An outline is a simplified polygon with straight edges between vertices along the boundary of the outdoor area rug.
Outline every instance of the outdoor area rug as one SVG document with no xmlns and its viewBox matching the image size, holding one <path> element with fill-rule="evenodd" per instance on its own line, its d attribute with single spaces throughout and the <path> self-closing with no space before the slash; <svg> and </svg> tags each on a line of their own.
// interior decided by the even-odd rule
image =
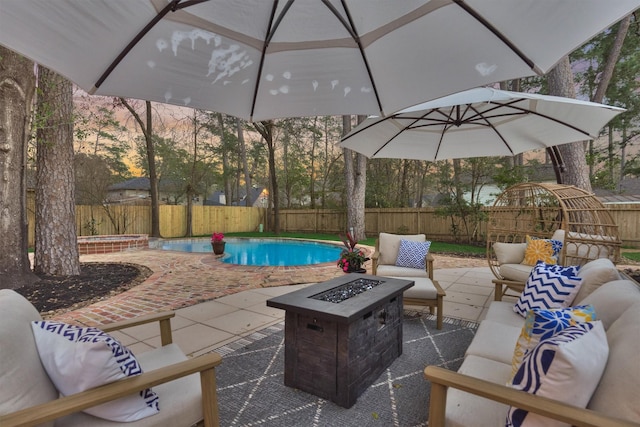
<svg viewBox="0 0 640 427">
<path fill-rule="evenodd" d="M 277 324 L 216 350 L 223 356 L 223 363 L 216 369 L 220 426 L 323 426 L 427 426 L 430 383 L 423 378 L 423 370 L 428 365 L 437 365 L 453 370 L 458 369 L 477 328 L 475 323 L 448 318 L 444 319 L 442 330 L 437 330 L 435 316 L 405 311 L 403 323 L 403 354 L 362 394 L 350 409 L 342 408 L 332 402 L 284 385 L 284 323 Z"/>
</svg>

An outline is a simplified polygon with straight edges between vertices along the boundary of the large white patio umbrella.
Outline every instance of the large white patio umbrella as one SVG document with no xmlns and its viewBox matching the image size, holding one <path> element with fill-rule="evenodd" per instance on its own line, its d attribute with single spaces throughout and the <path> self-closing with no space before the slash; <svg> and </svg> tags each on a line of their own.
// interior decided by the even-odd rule
<svg viewBox="0 0 640 427">
<path fill-rule="evenodd" d="M 490 88 L 475 88 L 408 108 L 387 117 L 369 117 L 342 139 L 341 146 L 361 153 L 370 158 L 397 158 L 435 161 L 445 159 L 493 156 L 510 156 L 527 151 L 578 141 L 597 138 L 599 132 L 611 119 L 626 110 L 612 106 L 567 98 L 498 90 Z"/>
<path fill-rule="evenodd" d="M 545 73 L 562 57 L 640 6 L 640 0 L 573 0 L 551 1 L 529 0 L 287 0 L 0 0 L 0 43 L 65 76 L 91 94 L 120 96 L 168 103 L 221 112 L 252 120 L 282 117 L 349 114 L 389 114 L 407 106 L 462 90 L 508 79 Z"/>
</svg>

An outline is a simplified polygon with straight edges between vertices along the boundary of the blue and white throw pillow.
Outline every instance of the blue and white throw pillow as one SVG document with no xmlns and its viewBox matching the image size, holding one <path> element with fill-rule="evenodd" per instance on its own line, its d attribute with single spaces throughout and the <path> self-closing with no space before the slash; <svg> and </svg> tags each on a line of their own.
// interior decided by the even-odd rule
<svg viewBox="0 0 640 427">
<path fill-rule="evenodd" d="M 396 266 L 413 268 L 422 269 L 426 268 L 425 260 L 431 244 L 431 241 L 420 242 L 407 240 L 402 240 L 401 239 L 396 262 Z"/>
<path fill-rule="evenodd" d="M 537 395 L 560 401 L 582 408 L 586 407 L 599 382 L 607 363 L 609 348 L 602 321 L 595 321 L 570 326 L 548 339 L 541 341 L 524 359 L 513 380 L 511 387 Z M 506 426 L 511 427 L 540 426 L 565 426 L 566 424 L 512 406 L 507 415 Z"/>
<path fill-rule="evenodd" d="M 577 276 L 581 266 L 563 266 L 555 264 L 546 264 L 547 270 L 552 273 L 556 273 L 568 277 Z"/>
<path fill-rule="evenodd" d="M 78 326 L 52 321 L 34 321 L 31 325 L 41 361 L 50 378 L 60 393 L 66 396 L 80 392 L 124 378 L 142 374 L 142 368 L 133 354 L 115 338 L 96 328 Z M 141 419 L 159 413 L 159 400 L 157 394 L 150 389 L 146 389 L 140 392 L 84 410 L 94 416 L 114 421 L 127 422 Z"/>
<path fill-rule="evenodd" d="M 568 269 L 558 272 L 558 268 L 539 261 L 532 270 L 529 276 L 524 289 L 514 307 L 514 311 L 524 317 L 526 317 L 528 311 L 537 308 L 542 309 L 567 307 L 571 305 L 582 283 L 582 278 L 575 276 L 570 276 L 562 273 L 570 274 Z"/>
</svg>

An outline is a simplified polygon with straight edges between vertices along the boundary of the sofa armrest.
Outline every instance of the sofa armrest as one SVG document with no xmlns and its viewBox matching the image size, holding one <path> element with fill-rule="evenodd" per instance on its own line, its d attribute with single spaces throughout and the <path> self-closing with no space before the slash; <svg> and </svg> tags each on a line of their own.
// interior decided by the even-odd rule
<svg viewBox="0 0 640 427">
<path fill-rule="evenodd" d="M 162 346 L 168 345 L 172 343 L 172 335 L 170 321 L 171 318 L 175 317 L 175 313 L 171 311 L 167 311 L 165 312 L 155 313 L 121 321 L 98 326 L 98 328 L 105 332 L 110 332 L 158 321 L 160 326 L 161 342 Z"/>
<path fill-rule="evenodd" d="M 579 427 L 638 427 L 638 424 L 612 417 L 590 410 L 580 408 L 547 398 L 531 394 L 505 386 L 459 373 L 435 366 L 428 366 L 424 371 L 425 378 L 431 382 L 429 417 L 428 426 L 433 427 L 445 427 L 446 396 L 448 387 L 452 387 L 475 395 L 529 411 Z"/>
<path fill-rule="evenodd" d="M 222 359 L 218 353 L 209 353 L 201 356 L 131 377 L 100 386 L 86 391 L 61 398 L 5 415 L 0 415 L 0 425 L 4 427 L 19 426 L 34 426 L 49 421 L 107 402 L 135 393 L 148 388 L 199 372 L 201 377 L 202 397 L 204 424 L 207 427 L 219 426 L 215 374 L 215 367 L 221 363 Z"/>
</svg>

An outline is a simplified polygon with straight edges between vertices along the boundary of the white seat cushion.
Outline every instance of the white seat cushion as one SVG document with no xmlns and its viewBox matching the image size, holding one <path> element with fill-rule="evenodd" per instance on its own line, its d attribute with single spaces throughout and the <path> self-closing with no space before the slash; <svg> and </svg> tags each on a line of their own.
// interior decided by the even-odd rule
<svg viewBox="0 0 640 427">
<path fill-rule="evenodd" d="M 199 374 L 194 374 L 174 381 L 153 387 L 154 391 L 158 394 L 160 402 L 160 412 L 156 415 L 145 418 L 132 423 L 121 424 L 132 427 L 177 426 L 190 426 L 202 419 L 201 387 Z M 175 343 L 161 348 L 144 352 L 137 356 L 140 363 L 145 372 L 182 361 L 187 360 L 187 358 Z M 120 424 L 94 417 L 85 413 L 81 412 L 56 420 L 56 426 L 65 427 L 108 427 Z"/>
<path fill-rule="evenodd" d="M 431 300 L 435 300 L 437 297 L 437 290 L 434 285 L 432 281 L 428 278 L 424 277 L 390 277 L 394 278 L 414 281 L 414 284 L 415 285 L 403 292 L 403 298 L 409 298 Z"/>
<path fill-rule="evenodd" d="M 378 265 L 376 275 L 380 276 L 393 277 L 395 276 L 404 278 L 411 277 L 428 277 L 426 270 L 413 268 L 404 267 L 400 267 L 393 265 Z"/>
<path fill-rule="evenodd" d="M 577 295 L 576 295 L 574 304 L 579 303 L 598 288 L 605 283 L 621 279 L 620 275 L 616 267 L 610 259 L 606 258 L 602 258 L 589 262 L 580 268 L 577 275 L 583 279 L 581 287 Z"/>
<path fill-rule="evenodd" d="M 450 388 L 447 393 L 446 406 L 446 427 L 489 426 L 503 426 L 509 406 L 504 404 L 464 392 L 454 388 Z M 510 364 L 501 363 L 496 361 L 472 355 L 468 355 L 465 359 L 458 372 L 499 384 L 505 384 L 509 378 L 511 370 Z"/>
</svg>

